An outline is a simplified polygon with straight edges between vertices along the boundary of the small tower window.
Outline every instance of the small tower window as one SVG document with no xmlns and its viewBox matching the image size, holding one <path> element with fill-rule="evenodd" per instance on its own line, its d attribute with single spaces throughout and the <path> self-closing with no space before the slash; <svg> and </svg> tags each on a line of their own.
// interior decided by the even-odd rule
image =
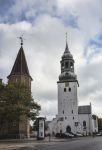
<svg viewBox="0 0 102 150">
<path fill-rule="evenodd" d="M 70 68 L 73 68 L 73 63 L 71 61 L 70 66 Z"/>
<path fill-rule="evenodd" d="M 66 88 L 64 88 L 64 92 L 66 92 Z"/>
<path fill-rule="evenodd" d="M 65 62 L 65 67 L 68 68 L 68 62 Z"/>
<path fill-rule="evenodd" d="M 86 127 L 86 121 L 83 121 L 83 127 Z"/>
<path fill-rule="evenodd" d="M 69 88 L 69 92 L 71 92 L 71 88 Z"/>
</svg>

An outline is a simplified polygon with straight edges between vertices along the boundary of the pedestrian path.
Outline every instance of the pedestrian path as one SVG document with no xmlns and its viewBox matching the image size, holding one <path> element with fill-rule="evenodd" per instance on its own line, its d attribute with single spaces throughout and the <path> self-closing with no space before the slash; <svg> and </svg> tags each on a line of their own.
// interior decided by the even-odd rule
<svg viewBox="0 0 102 150">
<path fill-rule="evenodd" d="M 68 139 L 64 139 L 50 138 L 50 140 L 47 136 L 44 140 L 39 140 L 38 142 L 36 138 L 28 139 L 23 139 L 19 140 L 21 139 L 6 140 L 0 140 L 0 150 L 16 150 L 20 148 L 28 147 L 33 146 L 33 147 L 41 144 L 49 144 L 47 143 L 51 144 L 57 142 L 66 142 L 78 139 L 79 138 Z"/>
</svg>

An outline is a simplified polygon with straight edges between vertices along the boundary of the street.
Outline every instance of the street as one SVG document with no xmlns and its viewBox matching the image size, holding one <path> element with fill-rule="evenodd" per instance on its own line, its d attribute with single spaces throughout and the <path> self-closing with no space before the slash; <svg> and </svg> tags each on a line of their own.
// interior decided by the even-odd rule
<svg viewBox="0 0 102 150">
<path fill-rule="evenodd" d="M 95 138 L 91 137 L 87 137 L 85 138 L 78 139 L 62 142 L 52 142 L 46 143 L 42 144 L 44 143 L 40 143 L 36 145 L 34 145 L 32 144 L 26 147 L 18 149 L 21 150 L 102 150 L 102 137 L 93 137 Z"/>
</svg>

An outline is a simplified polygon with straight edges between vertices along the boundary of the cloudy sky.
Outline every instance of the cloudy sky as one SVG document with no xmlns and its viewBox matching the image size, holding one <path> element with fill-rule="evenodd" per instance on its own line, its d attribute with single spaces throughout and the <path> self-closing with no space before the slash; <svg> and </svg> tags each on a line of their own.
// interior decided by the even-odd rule
<svg viewBox="0 0 102 150">
<path fill-rule="evenodd" d="M 8 82 L 6 78 L 9 75 L 11 70 L 17 54 L 20 47 L 20 40 L 16 37 L 23 35 L 25 39 L 24 42 L 24 49 L 28 64 L 30 73 L 33 79 L 32 86 L 32 93 L 34 98 L 37 102 L 41 104 L 42 110 L 40 114 L 50 119 L 57 114 L 57 85 L 58 77 L 60 73 L 60 60 L 65 48 L 65 33 L 68 32 L 68 43 L 70 51 L 73 55 L 75 62 L 75 70 L 80 86 L 78 89 L 78 100 L 80 105 L 84 105 L 92 103 L 93 113 L 97 114 L 100 117 L 102 117 L 102 53 L 102 0 L 0 0 L 0 78 L 2 78 L 4 83 Z"/>
</svg>

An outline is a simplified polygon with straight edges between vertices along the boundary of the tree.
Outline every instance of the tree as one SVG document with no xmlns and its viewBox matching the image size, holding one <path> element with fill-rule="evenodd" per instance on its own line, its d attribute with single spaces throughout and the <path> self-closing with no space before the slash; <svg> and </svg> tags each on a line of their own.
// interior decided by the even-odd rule
<svg viewBox="0 0 102 150">
<path fill-rule="evenodd" d="M 0 84 L 0 119 L 2 124 L 3 120 L 4 119 L 8 121 L 11 120 L 16 120 L 20 119 L 20 116 L 24 116 L 32 120 L 36 120 L 35 119 L 38 114 L 40 109 L 41 109 L 40 105 L 37 104 L 32 97 L 30 90 L 23 85 L 21 84 L 16 84 L 18 83 L 14 84 L 13 83 L 11 84 L 6 84 L 8 85 Z"/>
<path fill-rule="evenodd" d="M 98 131 L 101 132 L 102 132 L 102 118 L 98 118 Z"/>
</svg>

